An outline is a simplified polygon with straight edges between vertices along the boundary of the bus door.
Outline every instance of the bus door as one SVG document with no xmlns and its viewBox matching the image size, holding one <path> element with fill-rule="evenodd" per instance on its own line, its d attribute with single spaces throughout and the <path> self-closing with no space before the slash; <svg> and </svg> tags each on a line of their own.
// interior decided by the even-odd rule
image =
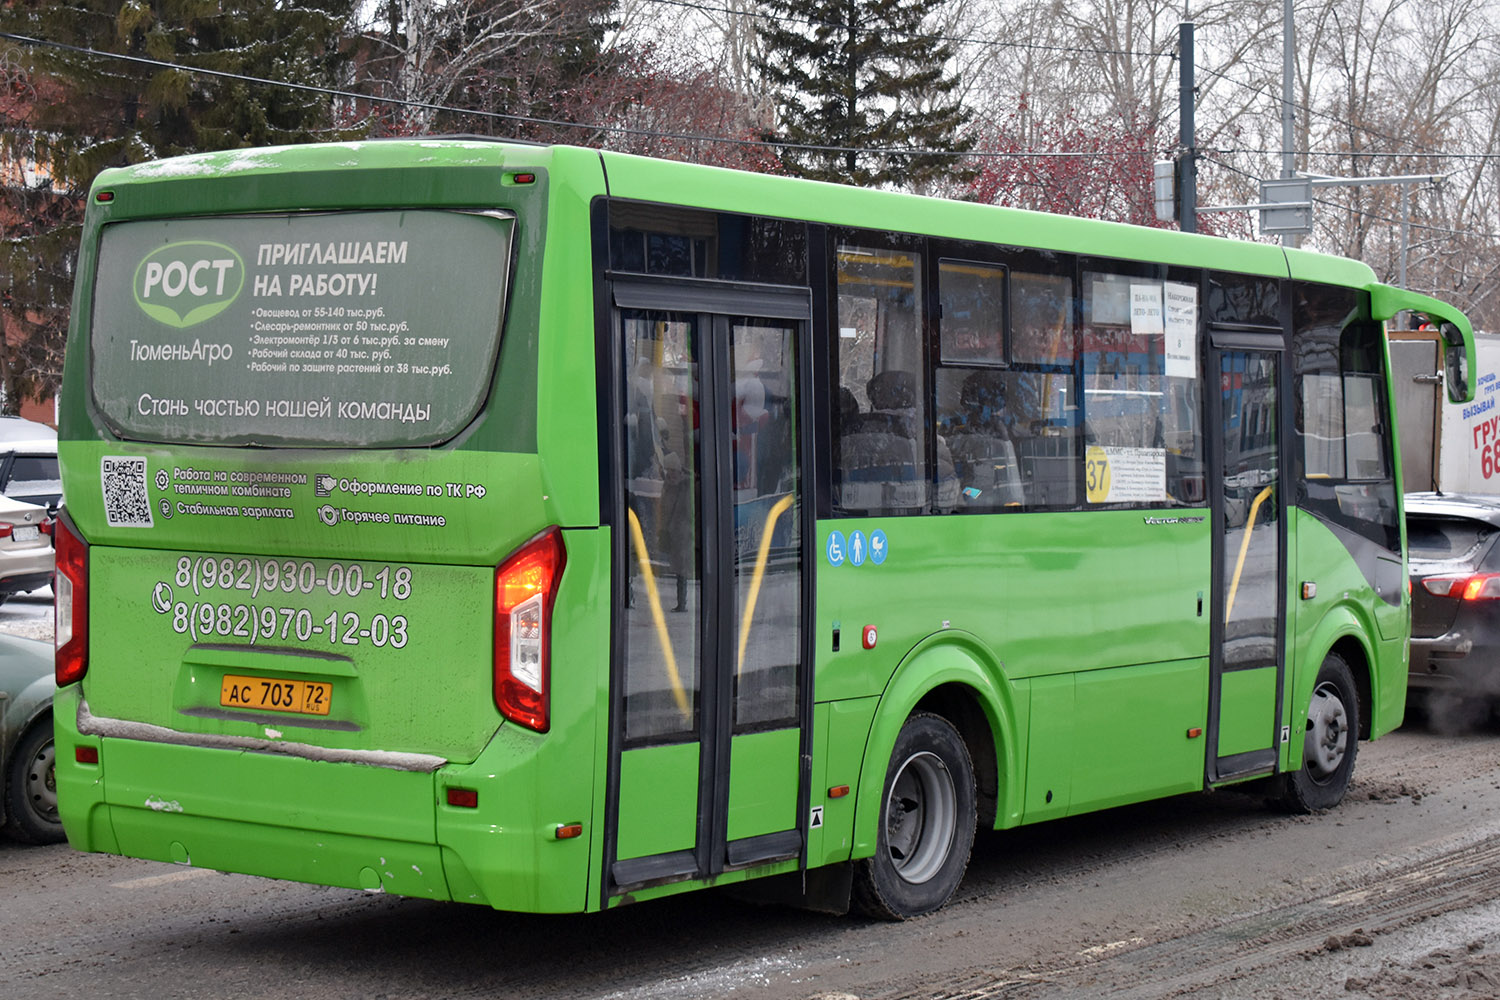
<svg viewBox="0 0 1500 1000">
<path fill-rule="evenodd" d="M 811 682 L 806 631 L 808 509 L 804 502 L 806 346 L 810 305 L 806 292 L 738 286 L 632 282 L 613 285 L 613 333 L 618 360 L 619 489 L 616 502 L 615 591 L 605 891 L 607 897 L 647 886 L 804 857 Z"/>
<path fill-rule="evenodd" d="M 1217 432 L 1214 465 L 1214 581 L 1207 778 L 1210 784 L 1275 771 L 1281 741 L 1281 707 L 1284 681 L 1285 509 L 1281 454 L 1283 334 L 1212 329 L 1209 364 L 1220 380 L 1211 411 Z"/>
</svg>

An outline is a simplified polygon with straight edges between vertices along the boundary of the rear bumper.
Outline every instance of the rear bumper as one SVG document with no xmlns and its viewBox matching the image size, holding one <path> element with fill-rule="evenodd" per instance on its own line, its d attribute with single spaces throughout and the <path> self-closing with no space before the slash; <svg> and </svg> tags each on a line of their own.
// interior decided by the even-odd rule
<svg viewBox="0 0 1500 1000">
<path fill-rule="evenodd" d="M 15 575 L 7 574 L 0 577 L 0 594 L 27 593 L 51 585 L 53 575 L 50 569 L 44 572 L 24 573 Z"/>
<path fill-rule="evenodd" d="M 76 684 L 57 693 L 55 716 L 60 810 L 70 843 L 78 849 L 351 889 L 487 904 L 498 908 L 542 912 L 584 908 L 590 837 L 561 842 L 526 816 L 537 808 L 531 794 L 506 795 L 506 779 L 516 779 L 515 757 L 497 739 L 473 765 L 414 770 L 220 746 L 206 746 L 110 735 L 110 725 L 94 725 Z M 447 786 L 479 787 L 481 809 L 458 809 L 446 803 Z M 73 749 L 80 744 L 98 749 L 99 764 L 78 764 Z M 80 732 L 80 707 L 88 730 Z"/>
<path fill-rule="evenodd" d="M 1476 643 L 1476 637 L 1468 631 L 1458 630 L 1437 637 L 1411 638 L 1408 686 L 1409 691 L 1450 691 L 1467 694 L 1500 696 L 1500 644 L 1487 642 L 1483 636 Z"/>
</svg>

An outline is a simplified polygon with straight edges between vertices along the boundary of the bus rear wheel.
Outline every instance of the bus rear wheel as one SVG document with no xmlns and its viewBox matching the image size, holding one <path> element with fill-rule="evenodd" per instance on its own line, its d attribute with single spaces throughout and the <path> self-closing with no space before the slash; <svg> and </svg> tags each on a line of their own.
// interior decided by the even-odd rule
<svg viewBox="0 0 1500 1000">
<path fill-rule="evenodd" d="M 976 828 L 976 794 L 972 762 L 962 737 L 948 720 L 930 713 L 914 713 L 901 728 L 887 769 L 874 856 L 855 863 L 852 903 L 865 915 L 898 921 L 931 912 L 945 904 L 960 884 L 968 863 Z"/>
<path fill-rule="evenodd" d="M 1281 802 L 1291 812 L 1308 813 L 1333 807 L 1341 801 L 1348 787 L 1357 752 L 1360 727 L 1358 697 L 1352 674 L 1345 660 L 1336 653 L 1329 653 L 1319 670 L 1310 701 L 1304 734 L 1303 763 L 1299 770 L 1282 775 Z"/>
</svg>

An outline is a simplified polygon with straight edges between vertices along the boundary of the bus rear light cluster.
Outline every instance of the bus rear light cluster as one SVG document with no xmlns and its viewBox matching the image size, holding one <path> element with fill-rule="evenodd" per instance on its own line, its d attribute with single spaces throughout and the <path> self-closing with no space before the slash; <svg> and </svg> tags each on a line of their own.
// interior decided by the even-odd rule
<svg viewBox="0 0 1500 1000">
<path fill-rule="evenodd" d="M 1467 601 L 1500 599 L 1500 574 L 1485 573 L 1469 575 L 1450 575 L 1427 577 L 1421 581 L 1425 590 L 1436 596 L 1458 599 Z"/>
<path fill-rule="evenodd" d="M 88 600 L 87 577 L 88 546 L 61 517 L 55 524 L 55 680 L 59 687 L 82 680 L 88 668 Z"/>
<path fill-rule="evenodd" d="M 503 717 L 541 733 L 549 729 L 550 621 L 557 588 L 567 558 L 560 529 L 553 527 L 537 536 L 504 561 L 496 571 L 494 641 L 494 700 Z"/>
</svg>

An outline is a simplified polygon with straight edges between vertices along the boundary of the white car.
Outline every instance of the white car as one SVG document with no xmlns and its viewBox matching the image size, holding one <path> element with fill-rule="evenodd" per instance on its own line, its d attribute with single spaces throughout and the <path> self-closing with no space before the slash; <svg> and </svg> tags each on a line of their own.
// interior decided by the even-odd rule
<svg viewBox="0 0 1500 1000">
<path fill-rule="evenodd" d="M 61 501 L 61 485 L 55 434 L 50 437 L 35 437 L 20 439 L 0 439 L 0 495 L 45 507 L 54 515 Z M 0 424 L 0 430 L 7 425 Z"/>
<path fill-rule="evenodd" d="M 47 507 L 0 495 L 0 602 L 18 592 L 25 593 L 51 585 L 54 571 L 54 552 L 51 534 L 53 519 Z"/>
</svg>

